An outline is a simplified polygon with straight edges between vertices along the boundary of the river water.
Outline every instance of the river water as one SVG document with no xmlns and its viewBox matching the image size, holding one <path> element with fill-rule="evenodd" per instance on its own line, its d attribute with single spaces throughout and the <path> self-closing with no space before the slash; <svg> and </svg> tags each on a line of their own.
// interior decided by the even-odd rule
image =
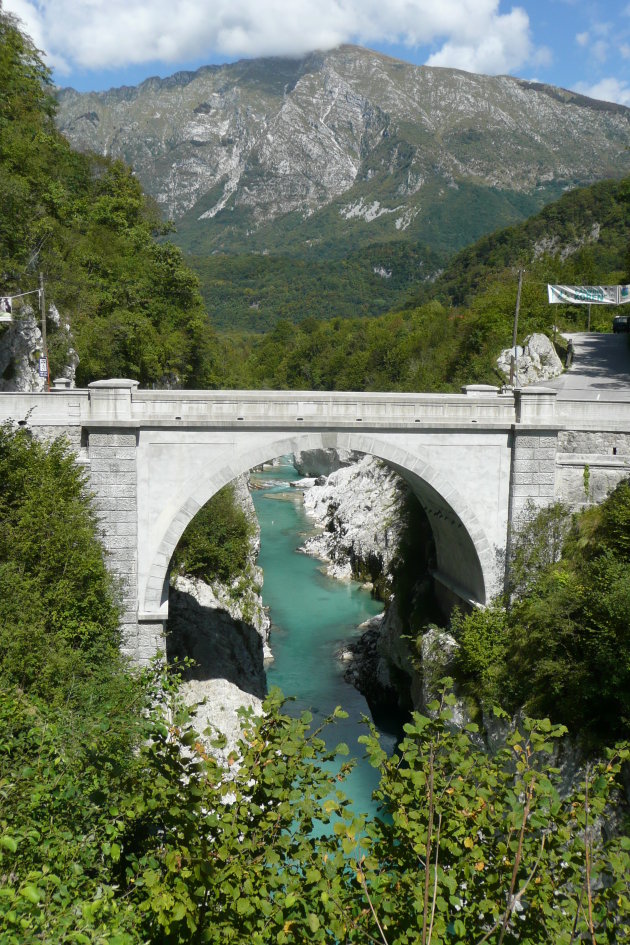
<svg viewBox="0 0 630 945">
<path fill-rule="evenodd" d="M 365 698 L 343 678 L 343 666 L 336 656 L 342 642 L 355 633 L 358 625 L 381 611 L 383 607 L 357 582 L 346 583 L 327 577 L 322 571 L 322 562 L 296 551 L 307 535 L 313 533 L 313 525 L 304 512 L 300 494 L 288 485 L 299 478 L 294 466 L 288 464 L 269 468 L 251 475 L 255 486 L 252 493 L 261 531 L 261 549 L 258 561 L 264 572 L 263 599 L 272 622 L 271 644 L 274 660 L 267 669 L 268 687 L 276 686 L 296 700 L 288 710 L 297 715 L 306 708 L 314 714 L 314 726 L 341 704 L 349 718 L 337 722 L 326 740 L 331 746 L 344 741 L 359 762 L 346 783 L 345 790 L 352 801 L 355 812 L 373 816 L 377 810 L 370 797 L 378 781 L 378 775 L 362 757 L 363 751 L 357 740 L 367 730 L 361 719 L 371 714 Z M 397 720 L 393 720 L 388 732 L 381 729 L 382 744 L 387 751 L 392 750 L 396 742 Z"/>
</svg>

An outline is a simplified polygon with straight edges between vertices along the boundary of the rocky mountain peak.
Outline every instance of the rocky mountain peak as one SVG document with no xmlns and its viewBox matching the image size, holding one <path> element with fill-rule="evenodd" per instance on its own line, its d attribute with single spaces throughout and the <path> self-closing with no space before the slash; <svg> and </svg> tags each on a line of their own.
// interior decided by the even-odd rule
<svg viewBox="0 0 630 945">
<path fill-rule="evenodd" d="M 587 99 L 570 92 L 506 76 L 490 77 L 449 69 L 414 66 L 359 47 L 345 45 L 327 52 L 315 52 L 300 59 L 266 58 L 204 68 L 163 79 L 148 79 L 137 87 L 82 94 L 70 89 L 59 91 L 59 127 L 74 144 L 127 160 L 170 219 L 177 220 L 182 245 L 200 252 L 223 250 L 306 251 L 408 236 L 428 241 L 438 239 L 455 249 L 480 233 L 525 216 L 568 187 L 630 172 L 630 109 Z M 441 235 L 442 218 L 453 229 L 453 214 L 462 222 L 462 234 Z"/>
</svg>

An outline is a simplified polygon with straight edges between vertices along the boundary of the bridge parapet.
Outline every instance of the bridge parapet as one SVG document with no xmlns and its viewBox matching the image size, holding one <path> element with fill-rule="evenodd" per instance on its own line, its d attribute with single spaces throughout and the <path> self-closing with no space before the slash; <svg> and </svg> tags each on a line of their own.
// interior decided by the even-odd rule
<svg viewBox="0 0 630 945">
<path fill-rule="evenodd" d="M 626 394 L 623 399 L 610 393 L 601 393 L 591 399 L 581 398 L 558 400 L 556 406 L 556 419 L 559 425 L 566 429 L 572 430 L 617 431 L 621 432 L 630 430 L 630 396 Z"/>
<path fill-rule="evenodd" d="M 558 399 L 555 389 L 533 388 L 505 392 L 483 385 L 468 385 L 462 394 L 280 391 L 169 391 L 139 390 L 136 380 L 113 379 L 91 383 L 88 389 L 54 390 L 48 393 L 10 393 L 0 395 L 0 420 L 27 421 L 33 427 L 181 426 L 186 424 L 223 426 L 227 424 L 290 426 L 313 425 L 320 427 L 367 425 L 379 427 L 438 425 L 446 428 L 478 423 L 506 428 L 513 424 L 540 426 L 550 425 L 565 429 L 586 430 L 630 430 L 630 398 L 622 394 L 601 393 L 592 398 Z"/>
<path fill-rule="evenodd" d="M 336 392 L 280 391 L 131 391 L 131 418 L 139 423 L 161 425 L 175 423 L 280 425 L 293 427 L 303 424 L 315 424 L 319 427 L 362 424 L 381 427 L 396 424 L 457 424 L 479 422 L 504 425 L 514 422 L 514 399 L 512 395 L 495 393 L 494 397 L 464 395 Z"/>
</svg>

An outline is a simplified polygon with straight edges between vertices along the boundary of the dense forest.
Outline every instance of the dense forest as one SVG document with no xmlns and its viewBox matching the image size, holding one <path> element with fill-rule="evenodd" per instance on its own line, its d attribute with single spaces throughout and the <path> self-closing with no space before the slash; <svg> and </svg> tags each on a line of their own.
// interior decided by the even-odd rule
<svg viewBox="0 0 630 945">
<path fill-rule="evenodd" d="M 568 283 L 614 283 L 628 271 L 628 225 L 630 182 L 626 181 L 606 181 L 572 190 L 523 223 L 516 224 L 486 236 L 456 254 L 402 240 L 374 244 L 338 257 L 311 260 L 271 254 L 190 256 L 190 262 L 200 278 L 203 296 L 214 325 L 222 329 L 259 332 L 269 331 L 280 319 L 296 323 L 309 319 L 375 317 L 400 308 L 415 308 L 435 299 L 448 306 L 466 307 L 496 279 L 513 279 L 516 268 L 527 268 L 530 281 Z"/>
<path fill-rule="evenodd" d="M 262 718 L 244 717 L 242 740 L 226 769 L 218 764 L 178 698 L 178 668 L 157 663 L 141 673 L 119 655 L 119 590 L 107 570 L 84 474 L 65 443 L 40 444 L 24 429 L 0 429 L 0 941 L 9 945 L 67 942 L 79 945 L 341 943 L 490 945 L 630 941 L 630 842 L 625 828 L 595 830 L 622 796 L 630 753 L 629 732 L 628 665 L 630 488 L 623 483 L 601 507 L 575 517 L 557 508 L 532 521 L 516 545 L 509 598 L 498 607 L 455 620 L 461 655 L 454 670 L 459 688 L 505 728 L 508 739 L 495 754 L 482 749 L 479 724 L 455 727 L 453 680 L 434 681 L 438 695 L 427 716 L 413 714 L 397 752 L 388 759 L 374 731 L 366 731 L 365 750 L 382 777 L 377 794 L 385 815 L 369 825 L 351 815 L 342 787 L 350 765 L 345 744 L 329 753 L 309 714 L 291 718 L 279 693 L 269 695 Z M 150 383 L 436 389 L 493 376 L 493 358 L 508 332 L 515 293 L 514 274 L 503 269 L 460 311 L 435 299 L 380 318 L 284 321 L 262 338 L 215 335 L 208 324 L 197 285 L 127 167 L 73 153 L 54 130 L 49 76 L 36 51 L 11 18 L 0 11 L 0 270 L 4 292 L 27 290 L 44 270 L 51 297 L 69 319 L 82 360 L 80 380 L 125 373 Z M 231 574 L 249 534 L 224 493 L 213 510 L 221 525 L 210 548 L 190 534 L 180 552 L 192 567 Z M 596 752 L 573 787 L 567 790 L 556 763 L 568 730 Z M 551 327 L 534 268 L 523 297 L 523 331 Z M 576 324 L 584 314 L 567 310 L 561 317 Z M 521 713 L 511 721 L 496 703 Z"/>
<path fill-rule="evenodd" d="M 55 304 L 70 327 L 79 356 L 78 383 L 110 376 L 132 376 L 144 383 L 173 383 L 203 386 L 214 383 L 211 334 L 195 277 L 184 263 L 180 250 L 163 238 L 168 229 L 127 166 L 95 156 L 75 153 L 53 124 L 55 103 L 49 74 L 29 39 L 19 31 L 6 13 L 0 16 L 0 280 L 2 294 L 15 294 L 37 288 L 38 271 L 44 272 L 48 299 Z M 63 364 L 68 335 L 61 332 L 51 336 L 51 356 L 53 373 Z"/>
</svg>

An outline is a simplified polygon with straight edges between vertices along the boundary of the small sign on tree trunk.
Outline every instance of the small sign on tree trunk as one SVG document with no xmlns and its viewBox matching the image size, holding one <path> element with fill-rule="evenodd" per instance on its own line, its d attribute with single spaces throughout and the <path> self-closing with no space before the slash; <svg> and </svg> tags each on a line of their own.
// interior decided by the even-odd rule
<svg viewBox="0 0 630 945">
<path fill-rule="evenodd" d="M 12 321 L 12 297 L 0 297 L 0 322 L 8 322 Z"/>
</svg>

